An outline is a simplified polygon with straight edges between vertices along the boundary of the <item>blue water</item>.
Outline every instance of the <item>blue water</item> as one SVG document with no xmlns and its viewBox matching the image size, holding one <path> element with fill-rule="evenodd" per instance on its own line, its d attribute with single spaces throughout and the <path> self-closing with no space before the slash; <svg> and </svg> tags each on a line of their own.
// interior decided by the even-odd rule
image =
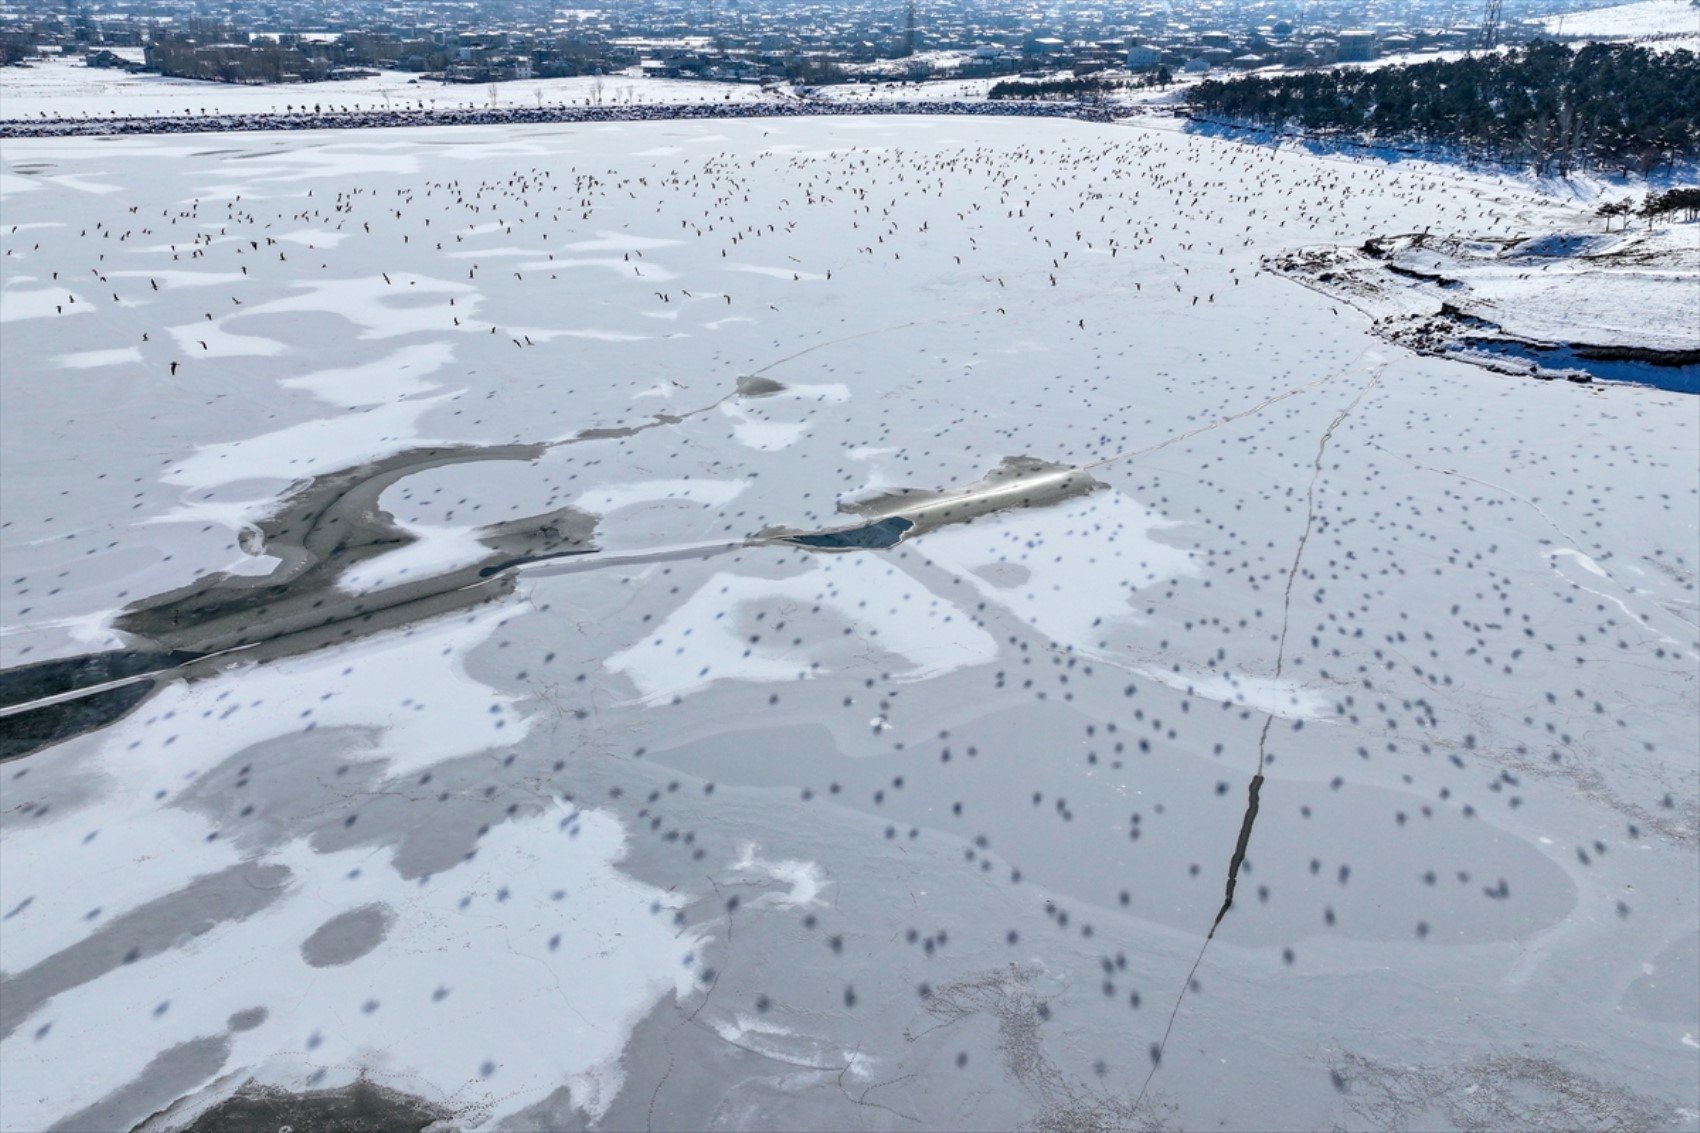
<svg viewBox="0 0 1700 1133">
<path fill-rule="evenodd" d="M 809 547 L 832 550 L 865 549 L 884 549 L 895 545 L 914 524 L 906 518 L 894 516 L 853 529 L 824 533 L 792 536 L 788 541 Z"/>
<path fill-rule="evenodd" d="M 1584 372 L 1598 380 L 1640 384 L 1678 393 L 1700 394 L 1700 364 L 1662 366 L 1643 361 L 1590 359 L 1579 355 L 1571 346 L 1560 346 L 1538 349 L 1519 343 L 1482 339 L 1470 339 L 1467 344 L 1473 351 L 1528 361 L 1550 370 L 1572 370 Z"/>
</svg>

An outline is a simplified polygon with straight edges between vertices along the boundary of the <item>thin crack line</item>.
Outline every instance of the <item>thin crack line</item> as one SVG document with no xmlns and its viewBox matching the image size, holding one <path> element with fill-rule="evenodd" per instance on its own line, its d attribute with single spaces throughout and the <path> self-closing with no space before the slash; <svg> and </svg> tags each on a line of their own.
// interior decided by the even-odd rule
<svg viewBox="0 0 1700 1133">
<path fill-rule="evenodd" d="M 1081 466 L 1081 471 L 1088 471 L 1114 463 L 1146 455 L 1185 441 L 1211 430 L 1256 414 L 1281 401 L 1334 380 L 1337 375 L 1330 375 L 1296 386 L 1267 398 L 1247 408 L 1140 449 L 1128 450 L 1103 457 Z"/>
<path fill-rule="evenodd" d="M 1162 1038 L 1153 1048 L 1152 1064 L 1134 1104 L 1142 1102 L 1157 1071 L 1185 996 L 1217 930 L 1232 906 L 1239 870 L 1244 860 L 1259 807 L 1259 800 L 1267 758 L 1267 741 L 1275 716 L 1265 712 L 1265 720 L 1259 735 L 1257 768 L 1249 783 L 1247 808 L 1230 862 L 1223 901 L 1203 941 L 1171 1009 Z M 1306 496 L 1307 510 L 1306 522 L 1296 546 L 1283 597 L 1282 623 L 1273 678 L 1279 680 L 1283 673 L 1293 587 L 1315 519 L 1315 492 L 1321 477 L 1323 456 L 1335 431 L 1378 383 L 1382 374 L 1379 363 L 1374 368 L 1368 381 L 1330 423 L 1319 439 Z"/>
</svg>

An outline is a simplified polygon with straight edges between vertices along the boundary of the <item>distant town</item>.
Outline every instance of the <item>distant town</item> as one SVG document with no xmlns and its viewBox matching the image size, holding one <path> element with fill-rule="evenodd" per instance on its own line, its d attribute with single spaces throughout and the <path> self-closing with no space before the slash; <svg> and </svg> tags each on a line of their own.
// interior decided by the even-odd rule
<svg viewBox="0 0 1700 1133">
<path fill-rule="evenodd" d="M 641 75 L 739 83 L 813 85 L 1128 72 L 1150 84 L 1178 75 L 1311 67 L 1453 51 L 1553 34 L 1539 19 L 1498 20 L 1498 4 L 1453 0 L 1202 3 L 1186 7 L 1154 2 L 1124 9 L 1024 4 L 775 2 L 771 0 L 649 0 L 608 8 L 565 8 L 539 3 L 446 2 L 325 4 L 319 0 L 220 3 L 118 0 L 107 5 L 0 3 L 0 63 L 26 65 L 45 56 L 81 56 L 89 65 L 240 84 L 302 83 L 363 77 L 379 70 L 417 73 L 420 83 L 481 84 L 588 75 Z"/>
</svg>

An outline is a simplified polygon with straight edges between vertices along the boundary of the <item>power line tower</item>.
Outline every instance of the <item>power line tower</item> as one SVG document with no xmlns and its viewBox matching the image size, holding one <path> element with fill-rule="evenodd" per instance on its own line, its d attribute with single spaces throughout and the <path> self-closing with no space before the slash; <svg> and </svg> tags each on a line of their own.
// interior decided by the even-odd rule
<svg viewBox="0 0 1700 1133">
<path fill-rule="evenodd" d="M 903 44 L 903 57 L 913 56 L 915 52 L 916 34 L 916 16 L 914 0 L 909 0 L 907 7 L 907 12 L 905 34 Z"/>
<path fill-rule="evenodd" d="M 1501 20 L 1501 0 L 1487 0 L 1477 43 L 1478 48 L 1489 51 L 1498 45 Z"/>
</svg>

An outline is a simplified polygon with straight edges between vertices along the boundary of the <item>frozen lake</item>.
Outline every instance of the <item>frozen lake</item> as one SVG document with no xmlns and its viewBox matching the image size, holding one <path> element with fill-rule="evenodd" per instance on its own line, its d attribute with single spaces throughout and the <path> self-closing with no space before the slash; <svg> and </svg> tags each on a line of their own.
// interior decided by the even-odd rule
<svg viewBox="0 0 1700 1133">
<path fill-rule="evenodd" d="M 174 1129 L 353 1105 L 466 1128 L 1700 1128 L 1700 762 L 1697 700 L 1700 428 L 1692 395 L 1623 384 L 1543 382 L 1410 352 L 1375 335 L 1368 314 L 1261 268 L 1263 255 L 1426 228 L 1473 237 L 1585 229 L 1591 206 L 1509 179 L 1416 162 L 1360 164 L 1127 125 L 893 117 L 8 141 L 0 165 L 0 544 L 5 753 L 0 786 L 0 1129 Z M 29 705 L 111 683 L 99 717 L 32 738 Z M 69 663 L 119 649 L 170 658 Z"/>
</svg>

